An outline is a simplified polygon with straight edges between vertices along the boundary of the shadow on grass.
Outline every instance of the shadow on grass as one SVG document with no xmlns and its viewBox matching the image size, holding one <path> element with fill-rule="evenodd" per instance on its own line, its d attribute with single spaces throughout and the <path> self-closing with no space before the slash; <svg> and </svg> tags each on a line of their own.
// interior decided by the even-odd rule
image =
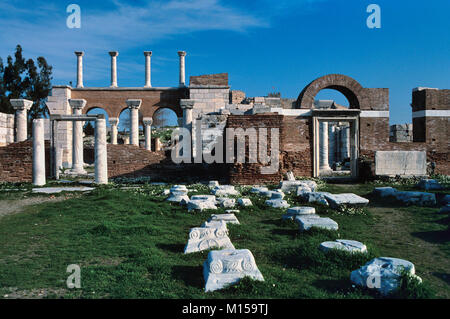
<svg viewBox="0 0 450 319">
<path fill-rule="evenodd" d="M 330 293 L 347 293 L 352 291 L 351 283 L 350 282 L 349 278 L 344 278 L 340 279 L 321 279 L 313 281 L 313 285 L 318 288 L 323 289 Z"/>
<path fill-rule="evenodd" d="M 180 280 L 184 282 L 186 286 L 189 286 L 197 288 L 204 288 L 203 270 L 203 266 L 173 266 L 172 269 L 172 275 L 174 279 Z"/>
<path fill-rule="evenodd" d="M 163 250 L 168 251 L 175 253 L 182 253 L 184 252 L 185 244 L 158 244 L 155 246 Z"/>
<path fill-rule="evenodd" d="M 448 242 L 450 242 L 450 231 L 448 230 L 436 230 L 438 231 L 434 231 L 414 232 L 410 234 L 415 237 L 416 237 L 428 242 L 436 244 L 442 244 Z"/>
<path fill-rule="evenodd" d="M 271 232 L 276 235 L 287 236 L 294 238 L 298 236 L 299 232 L 299 230 L 297 229 L 284 229 L 279 228 L 271 230 L 273 231 Z"/>
<path fill-rule="evenodd" d="M 446 285 L 450 285 L 450 275 L 449 273 L 445 273 L 433 272 L 432 275 L 440 279 L 446 283 L 448 284 Z"/>
</svg>

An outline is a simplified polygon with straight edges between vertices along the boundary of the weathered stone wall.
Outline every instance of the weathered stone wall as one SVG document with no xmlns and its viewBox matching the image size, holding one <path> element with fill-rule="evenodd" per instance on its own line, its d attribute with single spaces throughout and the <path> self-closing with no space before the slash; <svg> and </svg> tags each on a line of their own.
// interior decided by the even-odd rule
<svg viewBox="0 0 450 319">
<path fill-rule="evenodd" d="M 397 124 L 395 125 L 391 125 L 390 128 L 390 142 L 412 142 L 413 140 L 413 125 L 411 124 L 403 124 L 401 125 Z"/>
<path fill-rule="evenodd" d="M 449 115 L 450 109 L 450 90 L 447 89 L 441 90 L 429 88 L 417 88 L 413 90 L 412 97 L 413 125 L 413 138 L 414 142 L 422 142 L 426 143 L 428 160 L 436 164 L 435 172 L 450 175 L 450 164 L 448 160 L 448 155 L 450 148 L 449 129 L 450 119 Z"/>
<path fill-rule="evenodd" d="M 283 119 L 282 139 L 283 143 L 281 149 L 283 161 L 281 172 L 283 174 L 291 170 L 295 176 L 313 176 L 313 167 L 312 140 L 313 142 L 311 119 L 307 117 L 284 116 Z"/>
<path fill-rule="evenodd" d="M 273 174 L 261 174 L 261 167 L 263 166 L 260 162 L 252 164 L 248 162 L 249 150 L 249 143 L 255 143 L 259 146 L 260 139 L 257 132 L 257 140 L 255 141 L 246 138 L 246 158 L 245 163 L 237 163 L 229 165 L 229 174 L 230 182 L 236 184 L 244 184 L 249 185 L 261 183 L 278 183 L 282 178 L 281 169 L 283 162 L 283 158 L 280 153 L 279 162 L 280 168 L 278 172 Z M 267 128 L 268 134 L 267 143 L 268 155 L 271 155 L 270 144 L 271 139 L 270 128 L 278 128 L 280 137 L 279 144 L 281 150 L 283 143 L 283 116 L 272 113 L 267 114 L 247 115 L 229 115 L 226 128 L 255 128 L 258 133 L 258 128 Z"/>
<path fill-rule="evenodd" d="M 384 150 L 390 142 L 389 141 L 389 118 L 379 118 L 381 117 L 373 118 L 368 117 L 366 118 L 360 118 L 359 136 L 360 144 L 360 152 L 375 150 Z"/>
<path fill-rule="evenodd" d="M 52 90 L 52 95 L 48 97 L 48 99 L 46 104 L 49 110 L 50 114 L 55 115 L 57 114 L 62 115 L 68 115 L 72 114 L 72 110 L 70 106 L 68 101 L 71 97 L 71 88 L 67 86 L 54 86 Z M 57 124 L 57 129 L 55 133 L 55 141 L 58 146 L 64 149 L 62 157 L 63 167 L 71 167 L 72 161 L 72 122 L 61 122 Z"/>
<path fill-rule="evenodd" d="M 31 139 L 23 142 L 13 143 L 4 147 L 0 147 L 0 182 L 32 182 L 33 151 L 33 144 Z M 50 172 L 49 152 L 50 144 L 47 140 L 45 145 L 46 151 L 46 175 L 48 176 Z"/>
<path fill-rule="evenodd" d="M 190 81 L 189 83 L 190 87 L 197 86 L 228 86 L 228 73 L 221 73 L 219 74 L 212 74 L 196 76 L 192 76 L 190 77 Z"/>
<path fill-rule="evenodd" d="M 427 176 L 427 166 L 426 151 L 375 151 L 375 174 L 379 176 L 394 176 L 398 175 L 407 176 Z"/>
<path fill-rule="evenodd" d="M 245 92 L 237 90 L 231 90 L 230 93 L 230 104 L 240 104 L 245 100 L 246 96 Z"/>
<path fill-rule="evenodd" d="M 83 110 L 84 115 L 91 109 L 97 107 L 105 110 L 109 117 L 119 117 L 122 111 L 127 108 L 126 99 L 141 99 L 142 103 L 139 109 L 139 113 L 144 117 L 152 117 L 155 112 L 161 108 L 167 108 L 171 109 L 176 113 L 178 117 L 182 117 L 182 111 L 180 107 L 180 99 L 186 99 L 189 91 L 185 88 L 91 88 L 77 89 L 73 88 L 71 91 L 71 99 L 85 99 L 87 103 Z"/>
<path fill-rule="evenodd" d="M 14 114 L 10 114 L 0 113 L 0 146 L 4 146 L 14 142 Z"/>
<path fill-rule="evenodd" d="M 228 184 L 227 167 L 225 164 L 214 164 L 210 165 L 196 164 L 177 164 L 173 163 L 169 152 L 150 152 L 144 149 L 131 145 L 108 145 L 108 172 L 109 178 L 120 177 L 148 177 L 156 181 L 174 182 L 193 182 L 211 180 L 219 180 Z"/>
<path fill-rule="evenodd" d="M 191 100 L 194 100 L 194 106 L 193 113 L 195 119 L 198 114 L 205 113 L 217 112 L 224 107 L 229 103 L 229 87 L 221 87 L 205 86 L 203 87 L 191 87 L 189 90 L 189 95 Z"/>
</svg>

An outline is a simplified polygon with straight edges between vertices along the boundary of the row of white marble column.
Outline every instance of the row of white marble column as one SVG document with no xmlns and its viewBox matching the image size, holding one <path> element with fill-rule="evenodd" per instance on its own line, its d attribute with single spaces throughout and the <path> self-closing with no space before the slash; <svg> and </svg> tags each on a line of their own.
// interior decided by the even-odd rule
<svg viewBox="0 0 450 319">
<path fill-rule="evenodd" d="M 331 170 L 330 163 L 338 161 L 350 157 L 350 126 L 343 126 L 337 136 L 336 133 L 339 132 L 335 129 L 339 126 L 335 124 L 323 121 L 321 121 L 319 125 L 319 168 L 324 171 Z M 330 137 L 334 139 L 330 144 Z M 336 151 L 336 146 L 340 147 L 340 149 Z M 342 156 L 336 156 L 336 154 L 340 154 Z"/>
<path fill-rule="evenodd" d="M 32 129 L 33 143 L 33 184 L 39 186 L 46 185 L 46 179 L 45 138 L 44 118 L 33 119 Z M 95 182 L 98 184 L 105 184 L 108 182 L 107 159 L 106 132 L 106 122 L 104 118 L 97 118 L 95 128 Z M 33 101 L 22 99 L 11 99 L 10 102 L 16 111 L 16 129 L 15 142 L 21 142 L 27 140 L 28 136 L 27 125 L 27 113 L 33 104 Z M 83 163 L 82 121 L 73 121 L 73 160 L 74 158 L 73 167 L 74 171 L 84 172 Z M 70 104 L 73 108 L 73 114 L 77 115 L 81 115 L 81 109 L 85 104 L 85 100 L 72 100 Z"/>
<path fill-rule="evenodd" d="M 118 87 L 117 74 L 117 58 L 119 54 L 117 51 L 110 51 L 109 54 L 111 58 L 111 82 L 110 87 L 114 88 Z M 77 56 L 77 88 L 84 88 L 83 79 L 83 61 L 84 51 L 75 51 L 75 55 Z M 145 61 L 145 88 L 152 88 L 151 79 L 151 63 L 152 51 L 144 51 Z M 179 61 L 179 86 L 184 88 L 185 84 L 185 61 L 186 51 L 178 51 Z"/>
<path fill-rule="evenodd" d="M 35 185 L 45 185 L 45 152 L 44 129 L 44 119 L 37 119 L 33 121 L 33 135 L 34 153 L 33 178 Z M 72 172 L 78 174 L 85 174 L 83 152 L 83 121 L 73 121 L 72 138 Z M 10 101 L 16 112 L 16 129 L 15 142 L 19 142 L 27 140 L 28 136 L 27 125 L 27 114 L 34 102 L 24 99 L 11 99 Z M 131 112 L 130 117 L 130 144 L 139 146 L 139 109 L 142 103 L 141 99 L 128 99 L 126 103 Z M 106 154 L 106 123 L 105 119 L 97 119 L 96 124 L 95 145 L 97 153 L 98 144 L 100 147 L 99 154 Z M 192 117 L 193 101 L 189 100 L 181 100 L 180 104 L 183 110 L 183 126 L 191 130 L 192 122 Z M 145 140 L 145 149 L 151 151 L 151 126 L 154 120 L 150 117 L 143 117 Z M 69 99 L 69 103 L 72 109 L 72 115 L 81 115 L 83 109 L 86 105 L 87 101 L 83 99 Z M 110 118 L 109 122 L 111 126 L 111 144 L 117 144 L 118 128 L 119 118 Z M 105 183 L 105 175 L 107 184 L 107 170 L 105 174 L 106 160 L 100 165 L 99 174 L 97 174 L 97 154 L 96 156 L 96 181 L 99 183 Z M 98 139 L 104 135 L 104 142 Z M 58 153 L 59 151 L 58 146 L 56 146 Z"/>
</svg>

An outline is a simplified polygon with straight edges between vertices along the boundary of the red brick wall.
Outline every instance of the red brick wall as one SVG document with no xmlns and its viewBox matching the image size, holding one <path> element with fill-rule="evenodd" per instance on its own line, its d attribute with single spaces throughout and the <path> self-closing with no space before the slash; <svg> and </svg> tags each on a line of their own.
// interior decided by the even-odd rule
<svg viewBox="0 0 450 319">
<path fill-rule="evenodd" d="M 228 73 L 222 73 L 218 74 L 213 74 L 197 76 L 191 76 L 190 79 L 189 85 L 192 86 L 207 86 L 211 85 L 222 86 L 228 86 Z"/>
<path fill-rule="evenodd" d="M 390 142 L 389 141 L 389 118 L 360 118 L 359 127 L 360 152 L 368 151 L 373 150 L 384 150 Z"/>
<path fill-rule="evenodd" d="M 133 145 L 114 145 L 108 144 L 108 172 L 109 178 L 120 177 L 140 177 L 145 176 L 157 181 L 176 182 L 195 182 L 209 180 L 218 180 L 225 183 L 229 182 L 228 176 L 228 170 L 226 164 L 214 164 L 210 165 L 196 164 L 175 164 L 172 160 L 169 152 L 151 152 Z"/>
<path fill-rule="evenodd" d="M 288 171 L 292 171 L 297 176 L 313 176 L 313 159 L 312 146 L 313 140 L 311 118 L 301 118 L 289 116 L 285 116 L 283 120 L 283 144 L 281 148 L 283 161 L 282 169 L 281 173 L 284 174 Z"/>
<path fill-rule="evenodd" d="M 0 182 L 32 182 L 33 151 L 32 139 L 23 142 L 13 143 L 4 147 L 0 147 Z M 50 171 L 49 156 L 49 141 L 46 141 L 46 173 L 48 177 Z"/>
<path fill-rule="evenodd" d="M 282 178 L 282 173 L 281 175 L 283 159 L 281 154 L 279 159 L 280 167 L 279 173 L 271 174 L 262 174 L 260 170 L 262 165 L 260 162 L 253 164 L 248 163 L 248 147 L 249 143 L 247 141 L 246 146 L 246 163 L 241 163 L 229 164 L 229 178 L 231 183 L 236 184 L 244 184 L 273 183 L 278 183 Z M 255 128 L 258 133 L 258 128 L 267 128 L 268 134 L 268 155 L 270 155 L 270 143 L 271 139 L 270 130 L 272 128 L 279 128 L 280 139 L 279 144 L 281 150 L 283 143 L 283 116 L 269 113 L 271 114 L 241 115 L 229 115 L 226 128 L 241 128 L 246 129 L 251 128 Z M 259 136 L 257 141 L 249 141 L 252 142 L 258 143 Z"/>
<path fill-rule="evenodd" d="M 108 177 L 127 176 L 132 177 L 152 175 L 152 166 L 158 164 L 166 158 L 163 152 L 150 152 L 133 145 L 127 145 L 123 144 L 117 145 L 107 144 L 108 164 Z"/>
<path fill-rule="evenodd" d="M 158 89 L 147 89 L 139 88 L 126 90 L 124 89 L 116 90 L 118 89 L 103 88 L 97 89 L 73 88 L 71 91 L 71 99 L 86 99 L 87 104 L 83 109 L 83 114 L 85 114 L 90 110 L 97 107 L 105 110 L 109 117 L 119 117 L 122 111 L 127 108 L 126 99 L 142 99 L 142 104 L 139 110 L 140 115 L 144 117 L 152 117 L 154 113 L 160 108 L 167 108 L 171 109 L 176 113 L 178 117 L 182 117 L 182 109 L 179 107 L 180 99 L 188 98 L 188 90 L 184 88 L 157 90 Z"/>
</svg>

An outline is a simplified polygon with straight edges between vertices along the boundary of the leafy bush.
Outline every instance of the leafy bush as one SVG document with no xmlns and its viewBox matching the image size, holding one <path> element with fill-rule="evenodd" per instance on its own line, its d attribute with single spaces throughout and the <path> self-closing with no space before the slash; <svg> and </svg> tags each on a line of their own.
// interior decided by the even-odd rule
<svg viewBox="0 0 450 319">
<path fill-rule="evenodd" d="M 424 299 L 435 298 L 434 292 L 416 276 L 405 270 L 401 271 L 401 276 L 399 280 L 399 286 L 389 297 L 393 298 L 404 299 Z"/>
</svg>

